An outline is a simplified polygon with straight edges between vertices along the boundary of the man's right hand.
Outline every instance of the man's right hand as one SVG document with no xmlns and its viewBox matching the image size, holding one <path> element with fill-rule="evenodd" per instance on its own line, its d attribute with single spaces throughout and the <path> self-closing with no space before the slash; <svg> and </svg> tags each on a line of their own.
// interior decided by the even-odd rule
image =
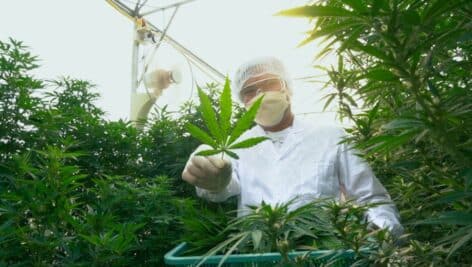
<svg viewBox="0 0 472 267">
<path fill-rule="evenodd" d="M 192 155 L 189 159 L 182 174 L 182 179 L 193 185 L 211 192 L 220 192 L 228 185 L 231 179 L 232 169 L 231 161 L 226 158 L 221 159 L 220 155 L 202 156 Z M 195 154 L 203 150 L 209 149 L 210 147 L 206 145 L 200 145 L 197 149 Z"/>
</svg>

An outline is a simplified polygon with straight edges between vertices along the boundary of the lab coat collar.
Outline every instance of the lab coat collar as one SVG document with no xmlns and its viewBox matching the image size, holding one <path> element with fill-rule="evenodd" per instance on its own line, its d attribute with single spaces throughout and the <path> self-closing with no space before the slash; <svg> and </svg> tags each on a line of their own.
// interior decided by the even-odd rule
<svg viewBox="0 0 472 267">
<path fill-rule="evenodd" d="M 285 157 L 291 151 L 301 142 L 302 138 L 297 138 L 298 135 L 302 133 L 305 128 L 305 126 L 301 120 L 294 116 L 294 120 L 292 125 L 289 129 L 289 132 L 287 138 L 279 151 L 277 152 L 273 144 L 269 142 L 264 142 L 260 145 L 267 146 L 267 149 L 271 150 L 273 155 L 276 155 L 276 159 L 279 160 Z M 265 131 L 261 126 L 257 125 L 255 128 L 255 136 L 262 136 L 266 135 Z"/>
</svg>

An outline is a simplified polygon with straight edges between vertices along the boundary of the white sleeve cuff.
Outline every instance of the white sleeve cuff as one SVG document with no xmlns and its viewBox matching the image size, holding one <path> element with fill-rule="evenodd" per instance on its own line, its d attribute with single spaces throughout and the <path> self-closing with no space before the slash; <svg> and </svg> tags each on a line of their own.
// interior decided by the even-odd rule
<svg viewBox="0 0 472 267">
<path fill-rule="evenodd" d="M 383 205 L 369 209 L 368 213 L 369 221 L 381 228 L 388 229 L 392 234 L 394 236 L 398 238 L 400 236 L 404 233 L 404 228 L 400 223 L 398 219 L 398 215 L 394 207 L 390 207 L 389 205 Z"/>
</svg>

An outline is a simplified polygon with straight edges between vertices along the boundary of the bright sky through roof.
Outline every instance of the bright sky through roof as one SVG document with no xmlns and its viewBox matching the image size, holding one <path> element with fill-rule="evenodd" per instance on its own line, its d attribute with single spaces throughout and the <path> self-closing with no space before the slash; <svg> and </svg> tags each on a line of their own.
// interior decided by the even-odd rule
<svg viewBox="0 0 472 267">
<path fill-rule="evenodd" d="M 96 84 L 101 97 L 97 104 L 107 112 L 107 118 L 114 120 L 129 117 L 130 85 L 131 72 L 132 22 L 112 8 L 104 1 L 91 0 L 77 1 L 52 0 L 41 1 L 14 0 L 2 2 L 0 7 L 0 37 L 2 41 L 11 36 L 31 47 L 33 54 L 39 55 L 41 67 L 36 72 L 39 78 L 51 79 L 64 75 L 88 80 Z M 288 0 L 197 0 L 180 7 L 169 29 L 168 34 L 222 73 L 232 75 L 239 64 L 256 56 L 276 56 L 284 62 L 292 77 L 296 78 L 319 74 L 312 66 L 316 64 L 328 65 L 334 62 L 332 57 L 320 62 L 312 62 L 318 48 L 314 43 L 299 48 L 295 46 L 306 37 L 304 32 L 310 29 L 309 20 L 274 16 L 277 11 L 302 5 L 308 1 Z M 197 69 L 188 67 L 186 60 L 167 45 L 163 45 L 156 54 L 155 65 L 163 67 L 179 66 L 184 76 L 184 82 L 172 92 L 168 91 L 157 101 L 157 105 L 162 106 L 168 104 L 171 110 L 190 97 L 192 77 L 200 84 L 210 81 Z M 310 115 L 316 120 L 325 123 L 334 123 L 334 112 L 320 113 L 324 103 L 318 99 L 329 91 L 320 92 L 321 84 L 295 80 L 294 85 L 294 102 L 293 106 L 295 113 L 316 112 Z M 146 17 L 162 30 L 168 22 L 172 11 L 167 10 Z M 177 1 L 148 0 L 148 6 L 163 6 Z M 123 0 L 129 5 L 136 0 Z"/>
</svg>

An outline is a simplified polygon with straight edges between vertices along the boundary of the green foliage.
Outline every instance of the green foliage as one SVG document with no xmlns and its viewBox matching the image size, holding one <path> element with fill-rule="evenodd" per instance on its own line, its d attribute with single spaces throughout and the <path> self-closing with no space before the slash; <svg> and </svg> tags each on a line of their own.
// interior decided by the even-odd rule
<svg viewBox="0 0 472 267">
<path fill-rule="evenodd" d="M 119 176 L 93 180 L 93 184 L 84 183 L 85 176 L 76 165 L 65 164 L 71 160 L 75 160 L 79 155 L 55 148 L 50 146 L 46 151 L 33 152 L 17 158 L 10 165 L 3 169 L 2 177 L 7 178 L 4 184 L 6 190 L 2 190 L 0 205 L 0 233 L 2 237 L 0 257 L 2 264 L 10 265 L 14 263 L 20 263 L 28 265 L 48 265 L 55 262 L 63 264 L 123 265 L 136 264 L 162 264 L 162 253 L 175 243 L 173 235 L 178 235 L 179 227 L 175 222 L 179 217 L 179 206 L 192 205 L 187 201 L 177 199 L 171 189 L 167 177 L 159 177 L 152 179 L 127 179 Z M 39 161 L 34 164 L 33 159 Z"/>
<path fill-rule="evenodd" d="M 471 222 L 469 218 L 472 210 L 470 188 L 472 159 L 471 146 L 472 127 L 471 54 L 472 50 L 471 27 L 472 3 L 464 0 L 441 1 L 391 0 L 364 0 L 360 1 L 327 0 L 313 2 L 309 5 L 281 12 L 280 15 L 304 17 L 314 22 L 305 43 L 317 40 L 324 46 L 316 58 L 320 58 L 334 51 L 339 59 L 337 66 L 326 70 L 329 80 L 325 87 L 335 87 L 335 92 L 326 96 L 327 103 L 337 100 L 340 117 L 350 119 L 354 126 L 346 130 L 351 134 L 347 140 L 363 151 L 366 158 L 374 168 L 378 176 L 386 186 L 397 204 L 407 231 L 411 233 L 411 240 L 392 250 L 386 249 L 384 256 L 378 253 L 378 265 L 412 266 L 433 265 L 446 266 L 470 264 L 472 248 Z"/>
<path fill-rule="evenodd" d="M 235 204 L 230 202 L 222 204 L 216 203 L 201 203 L 199 207 L 196 210 L 192 205 L 191 209 L 185 212 L 186 215 L 182 219 L 184 234 L 181 241 L 188 243 L 190 248 L 184 252 L 188 255 L 202 255 L 217 244 L 224 241 L 229 233 L 226 227 L 234 216 L 234 214 L 230 214 L 229 210 L 234 210 Z"/>
<path fill-rule="evenodd" d="M 327 199 L 314 201 L 294 208 L 297 203 L 297 198 L 282 204 L 270 205 L 263 202 L 260 206 L 251 206 L 248 214 L 230 221 L 224 229 L 220 224 L 216 229 L 220 228 L 218 239 L 226 238 L 209 250 L 198 264 L 203 264 L 207 258 L 220 252 L 225 253 L 220 263 L 220 267 L 231 253 L 259 253 L 280 252 L 282 260 L 278 264 L 282 266 L 305 266 L 304 264 L 311 264 L 320 263 L 318 258 L 311 259 L 305 255 L 301 257 L 289 257 L 289 253 L 295 251 L 306 251 L 327 250 L 332 252 L 323 255 L 325 264 L 334 264 L 343 259 L 337 256 L 348 248 L 354 252 L 354 258 L 358 264 L 370 264 L 374 262 L 372 255 L 377 252 L 376 248 L 381 246 L 383 242 L 392 243 L 392 239 L 387 230 L 376 230 L 366 222 L 365 211 L 373 205 L 356 206 L 349 202 L 341 204 Z"/>
<path fill-rule="evenodd" d="M 0 42 L 0 100 L 0 140 L 1 144 L 0 149 L 0 163 L 10 159 L 19 151 L 23 151 L 33 137 L 31 131 L 25 131 L 25 128 L 33 128 L 34 124 L 31 116 L 35 114 L 40 104 L 40 99 L 33 96 L 35 92 L 40 90 L 43 86 L 43 82 L 33 78 L 28 72 L 37 67 L 36 62 L 37 59 L 28 52 L 25 52 L 26 47 L 20 42 L 10 39 L 8 43 Z"/>
<path fill-rule="evenodd" d="M 204 201 L 198 204 L 188 198 L 195 196 L 194 188 L 183 182 L 180 177 L 188 156 L 199 145 L 187 132 L 185 124 L 203 125 L 203 117 L 190 102 L 182 106 L 180 117 L 176 118 L 164 108 L 157 110 L 157 116 L 149 121 L 145 130 L 139 132 L 126 121 L 108 121 L 103 118 L 104 112 L 93 103 L 98 97 L 89 82 L 66 77 L 51 81 L 35 80 L 29 72 L 37 67 L 36 60 L 21 43 L 10 39 L 6 42 L 0 42 L 0 266 L 83 266 L 87 265 L 98 266 L 163 266 L 163 254 L 171 249 L 185 233 L 181 218 L 189 218 L 196 212 L 209 209 Z M 207 90 L 213 103 L 220 85 L 209 84 Z M 237 118 L 241 112 L 240 107 L 233 107 Z"/>
<path fill-rule="evenodd" d="M 209 97 L 199 88 L 200 108 L 206 127 L 209 131 L 209 133 L 192 124 L 188 124 L 187 129 L 192 135 L 203 143 L 209 145 L 212 149 L 201 151 L 196 154 L 198 155 L 207 156 L 221 153 L 225 153 L 232 158 L 239 159 L 238 155 L 230 150 L 252 147 L 263 141 L 268 139 L 265 137 L 254 137 L 234 143 L 238 138 L 253 125 L 254 119 L 261 104 L 263 98 L 261 97 L 251 106 L 247 112 L 242 115 L 240 119 L 236 121 L 234 128 L 230 128 L 231 122 L 232 108 L 231 92 L 229 79 L 227 77 L 223 91 L 220 96 L 219 107 L 219 116 L 218 118 L 213 108 Z"/>
</svg>

